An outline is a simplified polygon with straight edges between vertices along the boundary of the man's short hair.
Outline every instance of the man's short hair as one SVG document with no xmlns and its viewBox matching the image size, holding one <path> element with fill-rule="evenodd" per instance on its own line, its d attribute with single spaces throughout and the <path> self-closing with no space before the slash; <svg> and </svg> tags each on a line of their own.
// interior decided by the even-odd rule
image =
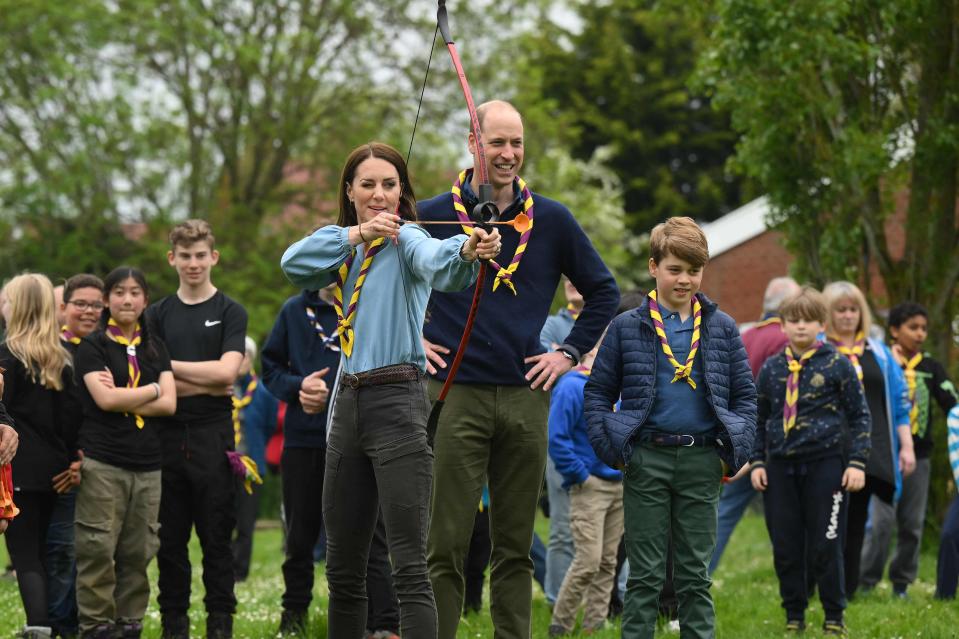
<svg viewBox="0 0 959 639">
<path fill-rule="evenodd" d="M 910 319 L 917 316 L 922 316 L 928 320 L 928 313 L 925 307 L 915 302 L 909 301 L 901 303 L 890 309 L 888 316 L 888 323 L 889 327 L 900 327 Z"/>
<path fill-rule="evenodd" d="M 66 280 L 63 289 L 63 302 L 66 303 L 70 301 L 73 295 L 78 289 L 85 288 L 93 288 L 97 289 L 104 294 L 104 283 L 100 278 L 94 275 L 85 273 L 81 273 L 73 276 Z"/>
<path fill-rule="evenodd" d="M 650 237 L 650 248 L 651 258 L 657 264 L 669 254 L 696 267 L 704 267 L 709 259 L 708 243 L 705 234 L 692 218 L 686 217 L 672 217 L 654 227 Z"/>
<path fill-rule="evenodd" d="M 215 239 L 210 226 L 206 221 L 197 219 L 190 219 L 176 225 L 170 232 L 169 237 L 171 248 L 175 249 L 178 245 L 186 247 L 199 242 L 206 242 L 212 251 L 215 247 Z"/>
<path fill-rule="evenodd" d="M 825 325 L 828 313 L 826 300 L 823 294 L 811 286 L 803 286 L 799 292 L 786 299 L 780 306 L 780 315 L 784 321 L 796 321 L 801 320 L 818 322 Z"/>
</svg>

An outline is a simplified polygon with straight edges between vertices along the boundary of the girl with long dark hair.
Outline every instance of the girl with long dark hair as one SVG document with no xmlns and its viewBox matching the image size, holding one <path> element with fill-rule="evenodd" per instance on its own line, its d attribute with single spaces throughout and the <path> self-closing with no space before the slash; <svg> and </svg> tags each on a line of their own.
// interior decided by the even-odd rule
<svg viewBox="0 0 959 639">
<path fill-rule="evenodd" d="M 84 456 L 76 509 L 77 594 L 81 637 L 134 639 L 140 637 L 150 589 L 146 568 L 159 547 L 158 520 L 161 486 L 161 448 L 154 417 L 172 415 L 176 408 L 176 390 L 169 357 L 163 342 L 151 335 L 141 316 L 148 303 L 148 285 L 142 272 L 129 266 L 115 269 L 104 279 L 105 307 L 98 329 L 81 342 L 76 357 L 77 376 L 82 379 L 81 398 L 84 413 L 78 440 Z"/>
</svg>

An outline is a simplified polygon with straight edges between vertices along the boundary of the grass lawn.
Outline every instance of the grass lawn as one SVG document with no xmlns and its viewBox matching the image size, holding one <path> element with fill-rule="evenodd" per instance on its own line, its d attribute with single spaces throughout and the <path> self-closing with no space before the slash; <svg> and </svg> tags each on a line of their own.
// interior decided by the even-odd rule
<svg viewBox="0 0 959 639">
<path fill-rule="evenodd" d="M 773 572 L 770 546 L 762 519 L 755 515 L 748 515 L 737 530 L 714 580 L 713 593 L 717 609 L 719 638 L 750 638 L 781 637 L 784 618 L 779 604 L 777 583 Z M 941 602 L 933 599 L 936 557 L 933 549 L 922 555 L 919 580 L 910 590 L 910 600 L 902 602 L 892 600 L 890 585 L 886 581 L 872 593 L 857 599 L 846 612 L 851 637 L 893 639 L 918 637 L 936 639 L 959 637 L 959 602 Z M 277 625 L 283 587 L 281 570 L 281 532 L 274 527 L 259 530 L 256 535 L 254 557 L 250 580 L 236 586 L 239 603 L 234 634 L 238 639 L 272 637 Z M 10 637 L 25 623 L 15 581 L 0 579 L 0 637 Z M 325 637 L 325 610 L 327 591 L 321 565 L 317 571 L 311 637 Z M 461 623 L 458 636 L 463 639 L 493 637 L 489 613 L 470 617 Z M 534 637 L 546 637 L 550 613 L 542 592 L 534 585 L 533 632 Z M 202 589 L 199 570 L 195 569 L 192 604 L 193 636 L 203 636 Z M 806 615 L 810 628 L 805 637 L 819 637 L 822 613 L 817 601 Z M 152 602 L 145 621 L 146 637 L 159 637 L 159 612 Z M 619 637 L 618 625 L 593 635 L 598 639 Z M 548 520 L 543 519 L 537 525 L 541 536 L 548 530 Z M 197 567 L 199 554 L 195 539 L 190 551 Z M 6 550 L 0 549 L 0 566 L 7 563 Z M 679 637 L 662 630 L 657 636 Z M 155 584 L 155 564 L 150 569 Z"/>
</svg>

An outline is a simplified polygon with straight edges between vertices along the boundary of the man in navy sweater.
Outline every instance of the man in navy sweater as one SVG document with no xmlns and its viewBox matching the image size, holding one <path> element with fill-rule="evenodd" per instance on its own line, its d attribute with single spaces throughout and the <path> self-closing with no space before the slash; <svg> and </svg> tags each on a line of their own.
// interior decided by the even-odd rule
<svg viewBox="0 0 959 639">
<path fill-rule="evenodd" d="M 496 100 L 478 107 L 488 172 L 502 220 L 510 220 L 523 211 L 532 221 L 529 231 L 504 233 L 500 263 L 490 265 L 485 281 L 477 283 L 485 287 L 471 339 L 440 418 L 435 439 L 434 489 L 428 547 L 431 578 L 438 608 L 438 634 L 441 639 L 454 638 L 463 606 L 464 586 L 463 563 L 484 481 L 489 485 L 492 541 L 491 612 L 497 637 L 529 637 L 532 588 L 532 564 L 529 556 L 536 506 L 543 480 L 546 457 L 549 388 L 596 344 L 617 308 L 619 296 L 615 281 L 569 210 L 559 203 L 529 190 L 519 175 L 524 155 L 523 122 L 514 106 Z M 446 363 L 459 342 L 473 295 L 473 287 L 458 293 L 432 293 L 423 336 L 428 358 L 431 398 L 435 400 L 446 377 Z M 539 338 L 562 274 L 583 294 L 585 305 L 568 336 L 555 352 L 545 353 Z M 476 202 L 477 185 L 471 169 L 460 173 L 452 190 L 419 203 L 419 217 L 424 221 L 458 220 L 453 197 L 461 198 L 468 212 Z M 440 240 L 462 231 L 458 225 L 437 225 L 430 230 Z M 476 139 L 471 132 L 467 142 L 477 164 Z"/>
</svg>

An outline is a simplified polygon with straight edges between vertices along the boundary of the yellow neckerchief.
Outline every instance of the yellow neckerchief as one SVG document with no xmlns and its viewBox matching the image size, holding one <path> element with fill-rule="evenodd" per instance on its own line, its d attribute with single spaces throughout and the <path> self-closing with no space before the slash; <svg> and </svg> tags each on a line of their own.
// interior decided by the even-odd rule
<svg viewBox="0 0 959 639">
<path fill-rule="evenodd" d="M 566 308 L 571 317 L 574 321 L 577 320 L 582 310 L 577 310 L 573 304 L 569 303 Z"/>
<path fill-rule="evenodd" d="M 525 181 L 517 176 L 515 180 L 520 190 L 523 203 L 523 212 L 529 218 L 529 226 L 520 236 L 518 245 L 508 266 L 504 268 L 494 260 L 489 260 L 489 264 L 496 272 L 491 290 L 496 291 L 501 282 L 516 295 L 517 291 L 511 279 L 517 270 L 527 248 L 534 222 L 534 204 L 532 195 Z M 467 176 L 472 173 L 472 169 L 468 169 L 461 172 L 452 186 L 451 190 L 455 212 L 459 220 L 464 223 L 462 227 L 466 235 L 471 235 L 474 228 L 466 223 L 471 221 L 462 199 L 462 186 L 467 180 Z"/>
<path fill-rule="evenodd" d="M 668 342 L 662 317 L 657 300 L 657 294 L 655 289 L 648 293 L 650 314 L 656 333 L 659 337 L 663 351 L 675 371 L 674 378 L 670 381 L 673 383 L 679 380 L 685 380 L 695 391 L 696 385 L 692 377 L 692 366 L 699 347 L 702 312 L 699 300 L 694 296 L 692 300 L 692 313 L 694 317 L 693 332 L 691 339 L 690 349 L 685 364 L 680 364 L 675 358 Z"/>
<path fill-rule="evenodd" d="M 778 316 L 773 316 L 763 320 L 762 320 L 753 325 L 752 328 L 759 328 L 770 325 L 775 324 L 782 326 L 782 319 Z"/>
<path fill-rule="evenodd" d="M 242 440 L 242 431 L 240 419 L 240 413 L 242 409 L 249 405 L 252 401 L 254 392 L 258 383 L 258 379 L 254 371 L 251 369 L 250 374 L 251 378 L 247 385 L 242 397 L 232 396 L 232 417 L 235 443 L 235 447 L 239 447 Z"/>
<path fill-rule="evenodd" d="M 105 333 L 109 339 L 126 347 L 127 360 L 128 366 L 128 375 L 127 388 L 135 388 L 139 386 L 141 375 L 141 371 L 136 352 L 136 346 L 141 343 L 141 328 L 139 322 L 136 323 L 132 339 L 129 339 L 124 336 L 119 326 L 112 317 L 108 321 Z M 138 414 L 134 414 L 136 427 L 140 429 L 144 428 L 145 423 L 143 417 Z M 123 415 L 129 415 L 126 411 Z"/>
<path fill-rule="evenodd" d="M 797 359 L 793 355 L 791 347 L 787 345 L 784 351 L 788 366 L 789 374 L 786 380 L 786 390 L 783 414 L 783 425 L 785 437 L 795 427 L 798 411 L 798 397 L 800 374 L 804 364 L 817 352 L 821 344 L 817 342 L 814 347 L 804 353 Z"/>
<path fill-rule="evenodd" d="M 911 406 L 909 414 L 912 434 L 917 435 L 919 431 L 918 413 L 919 415 L 919 404 L 917 400 L 917 377 L 916 368 L 923 359 L 923 353 L 920 351 L 908 360 L 895 350 L 893 350 L 893 354 L 897 362 L 903 370 L 907 384 L 908 392 L 908 396 Z"/>
<path fill-rule="evenodd" d="M 66 341 L 73 344 L 78 344 L 81 342 L 81 338 L 68 329 L 67 325 L 63 325 L 61 328 L 61 338 Z"/>
<path fill-rule="evenodd" d="M 375 255 L 385 246 L 385 238 L 380 237 L 369 244 L 358 276 L 352 292 L 348 309 L 344 312 L 343 305 L 342 292 L 356 253 L 355 248 L 338 270 L 336 280 L 336 285 L 333 292 L 333 305 L 338 317 L 338 324 L 337 331 L 340 337 L 341 350 L 348 358 L 351 354 L 355 338 L 353 324 L 355 320 L 360 293 Z"/>
<path fill-rule="evenodd" d="M 833 335 L 828 336 L 828 340 L 833 344 L 840 353 L 848 357 L 856 370 L 858 378 L 861 382 L 863 378 L 863 373 L 860 361 L 860 357 L 864 354 L 866 341 L 863 331 L 858 331 L 855 337 L 853 346 L 845 346 L 840 339 Z"/>
</svg>

